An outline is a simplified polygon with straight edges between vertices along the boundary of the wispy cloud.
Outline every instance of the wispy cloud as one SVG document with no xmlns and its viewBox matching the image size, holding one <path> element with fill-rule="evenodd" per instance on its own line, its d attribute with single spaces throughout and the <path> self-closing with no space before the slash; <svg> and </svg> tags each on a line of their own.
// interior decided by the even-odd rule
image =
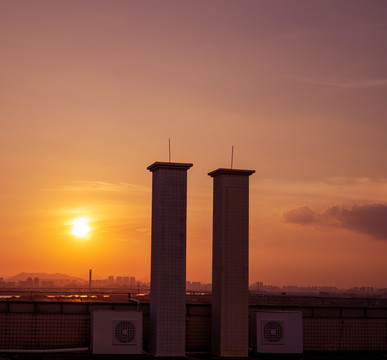
<svg viewBox="0 0 387 360">
<path fill-rule="evenodd" d="M 379 23 L 374 23 L 360 24 L 359 27 L 372 28 L 376 28 L 387 27 L 387 22 L 383 22 Z"/>
<path fill-rule="evenodd" d="M 305 29 L 303 30 L 302 30 L 291 32 L 282 33 L 281 36 L 281 37 L 286 39 L 297 38 L 307 35 L 315 31 L 314 29 Z"/>
<path fill-rule="evenodd" d="M 363 89 L 368 88 L 383 87 L 387 86 L 387 78 L 373 79 L 360 79 L 350 80 L 342 78 L 336 77 L 330 77 L 322 79 L 316 78 L 312 78 L 300 77 L 291 75 L 287 75 L 286 78 L 302 83 L 307 84 L 325 87 L 339 88 L 346 89 Z"/>
<path fill-rule="evenodd" d="M 316 216 L 313 210 L 312 210 L 307 206 L 302 206 L 300 207 L 296 207 L 285 211 L 283 215 L 284 218 L 286 222 L 294 223 L 303 225 L 308 224 L 314 223 L 316 219 Z"/>
<path fill-rule="evenodd" d="M 54 188 L 45 189 L 45 190 L 54 191 L 82 192 L 128 192 L 132 191 L 141 192 L 148 192 L 149 190 L 147 187 L 135 184 L 127 183 L 119 182 L 121 183 L 114 183 L 99 181 L 85 181 L 83 182 L 72 182 L 66 185 L 62 185 Z"/>
<path fill-rule="evenodd" d="M 289 208 L 293 205 L 308 204 L 312 204 L 320 208 L 325 207 L 327 203 L 357 204 L 374 203 L 380 202 L 381 194 L 387 194 L 387 179 L 363 177 L 356 178 L 348 177 L 332 177 L 328 179 L 304 181 L 300 180 L 272 179 L 259 179 L 251 182 L 252 200 L 254 203 L 255 195 L 259 200 L 256 205 L 257 207 L 265 199 L 265 205 L 276 202 L 276 206 L 283 206 L 285 199 L 290 203 L 284 205 Z"/>
<path fill-rule="evenodd" d="M 366 31 L 361 29 L 370 29 L 370 30 L 374 29 L 378 31 L 381 28 L 387 27 L 387 22 L 381 22 L 377 23 L 350 24 L 338 24 L 334 25 L 330 24 L 329 26 L 319 26 L 309 27 L 301 29 L 296 29 L 293 31 L 288 32 L 284 32 L 280 34 L 281 38 L 290 39 L 294 38 L 295 39 L 307 36 L 314 36 L 323 34 L 342 33 L 353 32 L 357 29 L 364 31 Z"/>
</svg>

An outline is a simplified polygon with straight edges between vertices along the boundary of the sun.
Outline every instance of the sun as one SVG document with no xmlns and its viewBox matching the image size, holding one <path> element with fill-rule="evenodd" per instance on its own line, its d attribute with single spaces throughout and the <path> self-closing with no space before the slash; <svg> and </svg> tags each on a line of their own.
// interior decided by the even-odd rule
<svg viewBox="0 0 387 360">
<path fill-rule="evenodd" d="M 88 225 L 88 219 L 83 217 L 81 217 L 73 220 L 72 225 L 73 223 L 72 234 L 73 234 L 78 237 L 84 237 L 90 232 L 90 228 Z"/>
</svg>

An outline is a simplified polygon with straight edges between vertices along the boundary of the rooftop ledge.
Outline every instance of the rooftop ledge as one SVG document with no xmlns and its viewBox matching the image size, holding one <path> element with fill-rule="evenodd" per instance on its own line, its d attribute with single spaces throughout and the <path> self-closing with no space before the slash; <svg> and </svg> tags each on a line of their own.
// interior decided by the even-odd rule
<svg viewBox="0 0 387 360">
<path fill-rule="evenodd" d="M 191 163 L 182 163 L 164 162 L 155 162 L 146 168 L 152 172 L 158 169 L 172 169 L 187 170 L 193 166 L 193 164 Z"/>
<path fill-rule="evenodd" d="M 256 170 L 251 170 L 233 169 L 224 168 L 220 168 L 208 173 L 209 176 L 214 177 L 220 175 L 226 174 L 227 175 L 242 175 L 249 176 L 256 172 L 254 171 Z"/>
</svg>

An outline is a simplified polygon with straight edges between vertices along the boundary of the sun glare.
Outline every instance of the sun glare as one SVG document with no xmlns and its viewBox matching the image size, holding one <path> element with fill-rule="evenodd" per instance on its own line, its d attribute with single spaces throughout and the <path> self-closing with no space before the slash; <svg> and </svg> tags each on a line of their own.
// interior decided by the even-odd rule
<svg viewBox="0 0 387 360">
<path fill-rule="evenodd" d="M 86 218 L 80 217 L 82 218 L 77 218 L 73 220 L 72 225 L 73 223 L 72 234 L 73 234 L 78 237 L 84 237 L 90 232 L 90 228 L 87 223 L 88 223 L 88 219 Z"/>
</svg>

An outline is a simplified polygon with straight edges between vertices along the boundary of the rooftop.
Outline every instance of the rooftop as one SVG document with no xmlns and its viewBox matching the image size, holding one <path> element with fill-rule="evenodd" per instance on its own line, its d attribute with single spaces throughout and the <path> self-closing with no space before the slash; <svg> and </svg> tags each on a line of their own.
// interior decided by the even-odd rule
<svg viewBox="0 0 387 360">
<path fill-rule="evenodd" d="M 297 354 L 288 355 L 268 354 L 256 354 L 249 356 L 248 360 L 332 360 L 387 360 L 387 352 L 307 352 L 301 355 Z M 148 354 L 138 355 L 103 355 L 91 354 L 88 352 L 73 352 L 69 353 L 0 353 L 0 360 L 83 360 L 137 360 L 156 359 Z M 208 354 L 187 354 L 184 360 L 202 360 L 217 359 Z"/>
</svg>

